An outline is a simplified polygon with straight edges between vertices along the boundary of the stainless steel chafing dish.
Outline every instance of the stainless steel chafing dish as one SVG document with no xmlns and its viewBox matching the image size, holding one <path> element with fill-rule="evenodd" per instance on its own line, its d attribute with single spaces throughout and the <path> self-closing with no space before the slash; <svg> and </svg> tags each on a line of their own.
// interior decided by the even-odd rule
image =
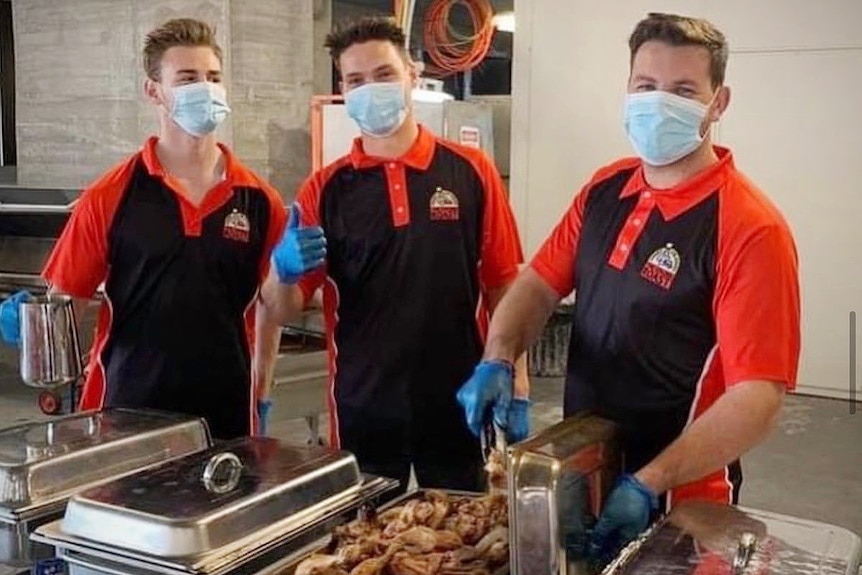
<svg viewBox="0 0 862 575">
<path fill-rule="evenodd" d="M 590 413 L 579 413 L 520 443 L 509 446 L 507 457 L 510 524 L 511 568 L 513 575 L 554 574 L 572 574 L 585 572 L 586 564 L 578 550 L 585 548 L 589 531 L 599 514 L 602 504 L 622 468 L 616 426 L 611 422 Z"/>
<path fill-rule="evenodd" d="M 278 568 L 297 549 L 319 539 L 335 525 L 344 521 L 347 513 L 397 485 L 396 481 L 362 475 L 353 454 L 318 446 L 293 446 L 271 438 L 243 438 L 226 442 L 159 467 L 135 474 L 74 495 L 62 519 L 39 527 L 31 537 L 56 548 L 57 555 L 67 562 L 70 575 L 258 573 Z"/>
<path fill-rule="evenodd" d="M 30 544 L 29 535 L 34 528 L 61 516 L 69 497 L 77 491 L 208 447 L 211 442 L 205 422 L 200 418 L 166 413 L 114 409 L 98 412 L 84 412 L 48 421 L 25 424 L 0 430 L 0 563 L 17 567 L 25 567 L 38 559 L 50 556 L 51 548 Z"/>
<path fill-rule="evenodd" d="M 625 548 L 615 560 L 604 569 L 603 575 L 668 575 L 697 573 L 738 575 L 755 574 L 784 575 L 856 575 L 862 554 L 859 537 L 843 528 L 768 512 L 706 502 L 681 503 L 668 516 L 657 522 L 640 537 Z"/>
</svg>

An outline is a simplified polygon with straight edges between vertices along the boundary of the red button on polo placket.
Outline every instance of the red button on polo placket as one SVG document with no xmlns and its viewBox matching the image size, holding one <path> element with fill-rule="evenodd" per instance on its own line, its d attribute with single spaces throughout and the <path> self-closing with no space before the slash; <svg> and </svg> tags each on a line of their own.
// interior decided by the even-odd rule
<svg viewBox="0 0 862 575">
<path fill-rule="evenodd" d="M 403 164 L 394 162 L 390 162 L 386 164 L 386 172 L 391 209 L 393 217 L 393 226 L 398 227 L 408 225 L 410 221 L 410 216 L 407 192 L 406 171 Z"/>
<path fill-rule="evenodd" d="M 620 271 L 624 268 L 635 245 L 655 204 L 654 194 L 648 190 L 641 193 L 635 208 L 630 214 L 617 239 L 615 247 L 609 259 L 609 264 Z"/>
</svg>

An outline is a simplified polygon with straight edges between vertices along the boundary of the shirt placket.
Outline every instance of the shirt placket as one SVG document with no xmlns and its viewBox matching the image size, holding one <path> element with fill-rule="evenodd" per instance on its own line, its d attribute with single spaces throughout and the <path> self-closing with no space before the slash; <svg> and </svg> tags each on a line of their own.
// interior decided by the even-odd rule
<svg viewBox="0 0 862 575">
<path fill-rule="evenodd" d="M 609 259 L 609 264 L 620 271 L 625 267 L 636 243 L 642 232 L 655 205 L 655 194 L 647 189 L 640 194 L 637 204 L 628 217 L 618 236 L 613 250 Z"/>
<path fill-rule="evenodd" d="M 407 191 L 407 182 L 405 164 L 398 162 L 386 162 L 385 168 L 389 197 L 394 226 L 397 227 L 408 225 L 410 221 L 410 210 Z"/>
</svg>

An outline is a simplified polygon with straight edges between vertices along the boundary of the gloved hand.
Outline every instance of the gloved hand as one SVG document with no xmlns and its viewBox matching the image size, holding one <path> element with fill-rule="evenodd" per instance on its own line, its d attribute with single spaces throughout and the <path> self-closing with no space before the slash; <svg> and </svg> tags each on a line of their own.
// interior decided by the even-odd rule
<svg viewBox="0 0 862 575">
<path fill-rule="evenodd" d="M 20 344 L 20 317 L 19 308 L 21 303 L 30 297 L 29 292 L 22 290 L 14 294 L 5 300 L 0 304 L 0 334 L 3 340 L 8 344 L 16 346 Z"/>
<path fill-rule="evenodd" d="M 483 426 L 493 411 L 494 422 L 502 429 L 508 429 L 508 421 L 514 382 L 514 369 L 511 363 L 499 360 L 481 361 L 475 369 L 470 379 L 464 383 L 457 393 L 456 398 L 465 411 L 467 424 L 472 433 L 477 437 L 481 435 Z"/>
<path fill-rule="evenodd" d="M 525 439 L 529 434 L 529 411 L 531 403 L 529 399 L 512 398 L 508 412 L 508 419 L 506 428 L 506 441 L 510 444 L 519 442 Z"/>
<path fill-rule="evenodd" d="M 257 399 L 257 408 L 258 424 L 257 431 L 259 436 L 267 436 L 269 413 L 274 402 L 270 399 Z"/>
<path fill-rule="evenodd" d="M 639 536 L 649 525 L 651 514 L 658 509 L 658 499 L 656 494 L 633 475 L 627 474 L 621 477 L 608 497 L 602 512 L 591 535 L 590 550 L 591 559 L 604 565 L 611 561 L 625 545 Z"/>
<path fill-rule="evenodd" d="M 326 252 L 325 246 L 326 242 L 322 228 L 318 226 L 306 227 L 300 225 L 300 206 L 295 203 L 290 206 L 288 223 L 282 238 L 273 251 L 272 260 L 280 282 L 284 284 L 296 284 L 303 274 L 318 267 L 324 263 Z"/>
</svg>

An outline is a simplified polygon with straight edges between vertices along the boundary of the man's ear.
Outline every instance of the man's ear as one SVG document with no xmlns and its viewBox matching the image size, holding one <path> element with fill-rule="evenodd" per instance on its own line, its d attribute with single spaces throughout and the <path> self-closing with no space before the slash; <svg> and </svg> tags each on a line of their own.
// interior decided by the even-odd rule
<svg viewBox="0 0 862 575">
<path fill-rule="evenodd" d="M 147 78 L 144 82 L 144 94 L 150 102 L 156 105 L 165 105 L 164 96 L 163 96 L 160 84 L 151 78 Z"/>
<path fill-rule="evenodd" d="M 410 80 L 411 87 L 415 89 L 419 87 L 419 71 L 418 66 L 412 59 L 408 61 L 408 72 Z"/>
<path fill-rule="evenodd" d="M 716 96 L 716 101 L 713 107 L 712 107 L 710 120 L 713 122 L 717 122 L 727 109 L 729 105 L 731 97 L 731 92 L 729 86 L 721 86 L 717 95 Z"/>
</svg>

